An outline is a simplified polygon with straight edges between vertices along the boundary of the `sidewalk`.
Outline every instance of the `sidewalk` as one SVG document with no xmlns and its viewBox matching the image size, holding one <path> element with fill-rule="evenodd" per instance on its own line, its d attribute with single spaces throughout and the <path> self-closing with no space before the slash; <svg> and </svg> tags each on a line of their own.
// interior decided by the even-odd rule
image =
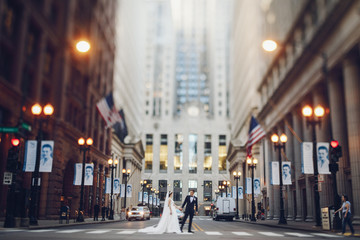
<svg viewBox="0 0 360 240">
<path fill-rule="evenodd" d="M 286 225 L 282 224 L 278 224 L 278 220 L 257 220 L 256 222 L 246 221 L 242 219 L 238 219 L 240 220 L 235 220 L 235 221 L 243 223 L 260 225 L 267 226 L 275 228 L 289 229 L 294 230 L 298 230 L 315 231 L 327 233 L 332 232 L 338 233 L 342 231 L 340 230 L 323 230 L 322 227 L 317 227 L 315 226 L 315 222 L 303 222 L 287 221 Z M 355 232 L 355 236 L 360 237 L 360 225 L 353 225 Z M 350 229 L 347 225 L 347 229 L 346 233 L 350 233 Z"/>
<path fill-rule="evenodd" d="M 0 231 L 6 229 L 40 229 L 55 228 L 73 226 L 83 225 L 96 224 L 103 224 L 108 223 L 119 222 L 124 221 L 124 219 L 120 219 L 120 215 L 115 216 L 114 214 L 114 220 L 110 220 L 106 219 L 105 221 L 101 221 L 101 217 L 99 217 L 99 221 L 94 221 L 93 218 L 86 218 L 85 217 L 84 222 L 77 222 L 73 220 L 75 219 L 70 219 L 68 225 L 65 220 L 63 220 L 62 224 L 57 220 L 38 220 L 38 225 L 36 226 L 23 227 L 13 228 L 4 228 L 4 221 L 0 221 Z"/>
</svg>

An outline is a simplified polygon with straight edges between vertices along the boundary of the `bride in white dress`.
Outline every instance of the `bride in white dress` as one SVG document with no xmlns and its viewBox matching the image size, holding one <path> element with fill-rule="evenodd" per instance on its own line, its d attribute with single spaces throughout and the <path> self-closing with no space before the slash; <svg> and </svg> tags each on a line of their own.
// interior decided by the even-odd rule
<svg viewBox="0 0 360 240">
<path fill-rule="evenodd" d="M 172 198 L 173 193 L 172 192 L 168 192 L 165 199 L 163 213 L 161 218 L 158 224 L 153 226 L 138 230 L 141 232 L 151 234 L 173 233 L 181 233 L 177 215 L 176 210 L 177 209 L 181 210 L 181 208 L 175 205 L 175 204 Z"/>
</svg>

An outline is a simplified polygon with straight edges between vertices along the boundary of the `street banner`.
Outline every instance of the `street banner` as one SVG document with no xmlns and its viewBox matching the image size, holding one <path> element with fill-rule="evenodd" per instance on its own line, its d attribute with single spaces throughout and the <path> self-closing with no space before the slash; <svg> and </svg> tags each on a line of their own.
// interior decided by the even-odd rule
<svg viewBox="0 0 360 240">
<path fill-rule="evenodd" d="M 111 192 L 111 178 L 106 177 L 105 184 L 105 194 L 110 194 Z"/>
<path fill-rule="evenodd" d="M 74 166 L 74 178 L 73 185 L 79 186 L 80 185 L 81 185 L 82 168 L 82 164 L 80 163 L 76 163 Z"/>
<path fill-rule="evenodd" d="M 246 194 L 252 194 L 252 178 L 246 178 Z"/>
<path fill-rule="evenodd" d="M 221 195 L 221 197 L 226 197 L 226 193 L 224 192 L 222 192 Z"/>
<path fill-rule="evenodd" d="M 283 184 L 286 185 L 290 185 L 292 184 L 291 177 L 291 162 L 289 161 L 285 161 L 287 162 L 282 162 L 282 176 Z"/>
<path fill-rule="evenodd" d="M 160 206 L 160 198 L 157 198 L 157 206 Z"/>
<path fill-rule="evenodd" d="M 144 192 L 144 203 L 148 203 L 148 192 Z"/>
<path fill-rule="evenodd" d="M 232 198 L 236 199 L 236 186 L 232 186 Z"/>
<path fill-rule="evenodd" d="M 305 174 L 314 174 L 313 163 L 313 143 L 311 142 L 302 142 L 301 145 L 301 155 L 302 173 Z"/>
<path fill-rule="evenodd" d="M 244 198 L 243 195 L 243 186 L 239 186 L 238 189 L 239 199 L 243 199 Z"/>
<path fill-rule="evenodd" d="M 120 187 L 120 197 L 125 197 L 125 184 L 121 184 Z"/>
<path fill-rule="evenodd" d="M 319 174 L 331 174 L 329 170 L 329 143 L 327 142 L 318 142 L 317 145 L 317 158 L 318 170 Z"/>
<path fill-rule="evenodd" d="M 149 195 L 149 203 L 152 204 L 153 198 L 153 196 L 151 195 Z"/>
<path fill-rule="evenodd" d="M 121 185 L 120 184 L 120 178 L 114 178 L 113 187 L 113 193 L 116 194 L 120 194 Z"/>
<path fill-rule="evenodd" d="M 278 185 L 280 184 L 279 169 L 279 162 L 271 162 L 271 184 L 274 185 Z"/>
<path fill-rule="evenodd" d="M 85 172 L 84 185 L 87 186 L 92 186 L 93 184 L 93 173 L 94 165 L 91 163 L 86 163 L 85 166 Z M 81 185 L 82 177 L 82 163 L 76 163 L 75 165 L 74 178 L 73 185 Z M 110 190 L 111 187 L 107 188 Z"/>
<path fill-rule="evenodd" d="M 48 140 L 43 140 L 45 141 L 41 141 L 41 152 L 40 159 L 39 172 L 51 172 L 52 170 L 53 159 L 54 141 Z"/>
<path fill-rule="evenodd" d="M 36 159 L 37 141 L 35 140 L 27 140 L 25 144 L 25 151 L 24 158 L 23 171 L 26 172 L 34 172 L 35 168 Z"/>
<path fill-rule="evenodd" d="M 93 180 L 94 164 L 92 163 L 86 163 L 85 166 L 85 174 L 84 185 L 87 186 L 92 186 L 93 184 Z"/>
<path fill-rule="evenodd" d="M 138 202 L 141 203 L 142 201 L 142 192 L 138 192 Z"/>
<path fill-rule="evenodd" d="M 132 195 L 132 184 L 127 184 L 127 190 L 126 188 L 127 192 L 127 198 L 131 197 L 130 198 L 133 196 Z"/>
<path fill-rule="evenodd" d="M 254 178 L 254 194 L 256 194 L 260 195 L 261 191 L 260 178 Z"/>
</svg>

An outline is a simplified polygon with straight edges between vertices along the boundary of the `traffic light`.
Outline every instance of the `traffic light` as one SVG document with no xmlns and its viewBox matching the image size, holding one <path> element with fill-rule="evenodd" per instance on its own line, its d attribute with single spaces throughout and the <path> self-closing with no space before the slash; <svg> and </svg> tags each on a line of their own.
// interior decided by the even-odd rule
<svg viewBox="0 0 360 240">
<path fill-rule="evenodd" d="M 16 170 L 18 166 L 19 152 L 19 148 L 20 140 L 16 138 L 12 139 L 11 140 L 12 146 L 8 151 L 7 164 L 6 166 L 7 170 L 12 172 Z"/>
<path fill-rule="evenodd" d="M 332 161 L 334 162 L 338 162 L 340 157 L 342 157 L 342 149 L 338 142 L 339 141 L 333 140 L 332 140 L 330 144 L 331 145 L 330 150 L 330 156 Z"/>
</svg>

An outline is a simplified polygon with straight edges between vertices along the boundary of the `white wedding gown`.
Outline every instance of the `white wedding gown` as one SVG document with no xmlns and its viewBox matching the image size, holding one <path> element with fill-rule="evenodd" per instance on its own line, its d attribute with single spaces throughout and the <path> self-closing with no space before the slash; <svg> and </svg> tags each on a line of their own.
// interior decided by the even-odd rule
<svg viewBox="0 0 360 240">
<path fill-rule="evenodd" d="M 175 205 L 172 199 L 170 199 L 170 206 L 168 206 L 169 201 L 168 200 L 168 196 L 165 201 L 165 204 L 162 216 L 158 224 L 154 226 L 149 227 L 142 229 L 139 230 L 139 232 L 151 234 L 175 233 L 181 233 L 181 232 L 177 216 L 176 209 Z M 172 211 L 172 214 L 170 214 L 170 207 Z"/>
</svg>

